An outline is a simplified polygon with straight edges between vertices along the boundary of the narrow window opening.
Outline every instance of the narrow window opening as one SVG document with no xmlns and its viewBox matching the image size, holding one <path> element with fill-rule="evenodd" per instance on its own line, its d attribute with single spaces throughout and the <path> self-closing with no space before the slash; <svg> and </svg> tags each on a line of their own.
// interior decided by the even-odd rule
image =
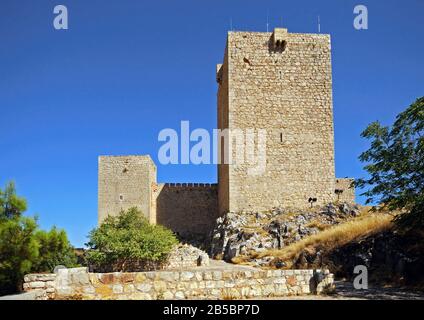
<svg viewBox="0 0 424 320">
<path fill-rule="evenodd" d="M 309 204 L 310 202 L 310 207 L 312 208 L 314 203 L 318 202 L 317 201 L 317 198 L 313 197 L 315 198 L 310 197 L 308 200 Z"/>
</svg>

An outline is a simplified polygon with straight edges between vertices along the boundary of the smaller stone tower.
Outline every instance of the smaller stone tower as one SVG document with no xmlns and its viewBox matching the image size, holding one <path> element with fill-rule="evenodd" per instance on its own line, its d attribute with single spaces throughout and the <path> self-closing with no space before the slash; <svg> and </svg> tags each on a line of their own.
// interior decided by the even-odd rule
<svg viewBox="0 0 424 320">
<path fill-rule="evenodd" d="M 149 155 L 143 156 L 99 156 L 98 191 L 98 222 L 100 223 L 110 214 L 117 215 L 121 210 L 125 210 L 133 207 L 137 207 L 151 223 L 156 223 L 156 211 L 154 206 L 152 186 L 156 181 L 156 167 Z"/>
</svg>

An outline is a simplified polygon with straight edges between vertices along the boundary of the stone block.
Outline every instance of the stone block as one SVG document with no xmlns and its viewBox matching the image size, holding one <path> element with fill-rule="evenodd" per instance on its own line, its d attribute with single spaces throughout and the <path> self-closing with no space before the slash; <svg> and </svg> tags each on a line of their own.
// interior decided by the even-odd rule
<svg viewBox="0 0 424 320">
<path fill-rule="evenodd" d="M 30 282 L 30 287 L 33 288 L 44 288 L 46 285 L 46 283 L 42 281 L 33 281 L 35 282 Z"/>
<path fill-rule="evenodd" d="M 152 284 L 148 283 L 140 283 L 142 284 L 137 284 L 136 287 L 137 290 L 143 292 L 147 293 L 148 292 L 153 288 Z"/>
<path fill-rule="evenodd" d="M 163 294 L 163 299 L 168 300 L 169 300 L 174 298 L 174 294 L 170 291 L 165 291 Z"/>
<path fill-rule="evenodd" d="M 159 292 L 161 291 L 165 291 L 167 288 L 167 283 L 165 281 L 161 281 L 157 280 L 153 282 L 153 286 L 155 290 L 155 291 Z"/>
<path fill-rule="evenodd" d="M 123 293 L 124 289 L 123 290 L 123 285 L 119 284 L 114 284 L 112 287 L 112 292 L 115 294 L 119 294 Z"/>
<path fill-rule="evenodd" d="M 94 294 L 95 292 L 95 288 L 92 286 L 84 286 L 83 289 L 83 293 L 86 294 Z"/>
<path fill-rule="evenodd" d="M 284 277 L 281 277 L 273 279 L 273 283 L 276 284 L 284 284 L 286 283 L 286 279 Z"/>
<path fill-rule="evenodd" d="M 203 279 L 206 280 L 213 280 L 212 272 L 206 271 L 208 272 L 204 272 L 203 275 Z"/>
<path fill-rule="evenodd" d="M 185 271 L 186 272 L 181 272 L 180 275 L 180 280 L 183 281 L 187 281 L 191 280 L 194 276 L 194 273 L 193 272 Z"/>
<path fill-rule="evenodd" d="M 135 281 L 135 273 L 124 273 L 121 275 L 121 279 L 120 279 L 122 283 L 130 283 Z"/>
<path fill-rule="evenodd" d="M 160 272 L 159 275 L 159 279 L 163 280 L 164 281 L 168 281 L 170 282 L 176 280 L 176 273 L 178 276 L 178 273 L 170 272 Z"/>
<path fill-rule="evenodd" d="M 144 282 L 147 278 L 145 274 L 140 272 L 138 272 L 137 274 L 136 272 L 135 278 L 135 282 L 140 283 L 140 282 Z"/>
<path fill-rule="evenodd" d="M 124 287 L 124 293 L 129 294 L 135 292 L 135 286 L 132 284 L 125 284 Z"/>
<path fill-rule="evenodd" d="M 181 300 L 179 299 L 185 299 L 185 295 L 184 292 L 180 291 L 176 291 L 178 292 L 175 292 L 175 299 Z"/>
<path fill-rule="evenodd" d="M 222 280 L 223 276 L 222 277 L 222 272 L 220 271 L 214 271 L 213 274 L 213 280 Z"/>
<path fill-rule="evenodd" d="M 195 277 L 196 281 L 202 281 L 203 279 L 203 273 L 201 272 L 195 272 L 194 275 L 195 273 Z"/>
</svg>

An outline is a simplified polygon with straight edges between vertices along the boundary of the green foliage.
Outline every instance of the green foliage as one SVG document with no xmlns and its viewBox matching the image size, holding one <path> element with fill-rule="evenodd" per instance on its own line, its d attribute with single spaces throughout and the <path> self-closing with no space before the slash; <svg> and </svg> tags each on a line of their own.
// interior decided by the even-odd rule
<svg viewBox="0 0 424 320">
<path fill-rule="evenodd" d="M 106 271 L 135 271 L 146 268 L 152 265 L 160 264 L 178 241 L 171 231 L 162 226 L 150 224 L 136 208 L 132 208 L 127 211 L 123 211 L 117 216 L 110 216 L 101 224 L 99 228 L 92 230 L 89 235 L 90 241 L 86 244 L 92 249 L 87 252 L 87 261 L 94 266 L 97 270 Z"/>
<path fill-rule="evenodd" d="M 421 97 L 403 112 L 399 114 L 391 127 L 386 127 L 377 122 L 371 123 L 363 132 L 361 136 L 371 141 L 371 147 L 360 155 L 360 160 L 366 163 L 364 168 L 370 176 L 366 179 L 359 179 L 355 184 L 359 187 L 371 186 L 363 195 L 368 196 L 367 203 L 377 201 L 389 210 L 401 209 L 405 212 L 396 219 L 399 226 L 406 229 L 420 228 L 424 226 L 424 97 Z"/>
<path fill-rule="evenodd" d="M 64 265 L 67 267 L 73 267 L 77 266 L 77 258 L 75 254 L 74 249 L 71 245 L 64 230 L 60 230 L 54 227 L 49 231 L 38 230 L 34 236 L 39 245 L 39 255 L 33 266 L 33 272 L 52 272 L 55 266 L 60 265 Z"/>
<path fill-rule="evenodd" d="M 10 219 L 0 221 L 0 293 L 3 294 L 19 291 L 24 275 L 30 272 L 34 261 L 38 258 L 38 249 L 39 245 L 34 237 L 34 232 L 37 227 L 35 219 L 26 217 L 17 217 Z"/>
<path fill-rule="evenodd" d="M 22 215 L 26 208 L 26 200 L 16 195 L 15 187 L 13 183 L 9 183 L 3 192 L 0 188 L 0 295 L 4 294 L 13 293 L 21 290 L 23 278 L 26 273 L 43 272 L 52 272 L 54 267 L 59 264 L 69 267 L 75 266 L 76 262 L 76 258 L 73 249 L 68 240 L 65 231 L 59 230 L 54 227 L 48 232 L 39 230 L 36 219 L 31 217 L 25 217 Z"/>
<path fill-rule="evenodd" d="M 8 219 L 16 217 L 20 217 L 22 213 L 26 211 L 27 207 L 26 200 L 16 195 L 15 186 L 13 182 L 9 182 L 6 186 L 4 191 L 0 190 L 0 219 Z"/>
</svg>

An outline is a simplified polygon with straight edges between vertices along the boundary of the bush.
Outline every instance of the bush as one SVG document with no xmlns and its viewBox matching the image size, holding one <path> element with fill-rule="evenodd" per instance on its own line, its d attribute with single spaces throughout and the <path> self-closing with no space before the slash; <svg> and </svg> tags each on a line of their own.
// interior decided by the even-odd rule
<svg viewBox="0 0 424 320">
<path fill-rule="evenodd" d="M 155 268 L 159 267 L 162 262 L 166 259 L 168 254 L 171 250 L 178 242 L 174 234 L 163 226 L 150 224 L 135 207 L 126 211 L 122 211 L 118 216 L 109 216 L 105 220 L 99 227 L 91 231 L 89 235 L 89 241 L 87 245 L 90 249 L 87 253 L 87 260 L 92 267 L 98 271 L 104 272 L 121 271 L 138 271 Z"/>
</svg>

